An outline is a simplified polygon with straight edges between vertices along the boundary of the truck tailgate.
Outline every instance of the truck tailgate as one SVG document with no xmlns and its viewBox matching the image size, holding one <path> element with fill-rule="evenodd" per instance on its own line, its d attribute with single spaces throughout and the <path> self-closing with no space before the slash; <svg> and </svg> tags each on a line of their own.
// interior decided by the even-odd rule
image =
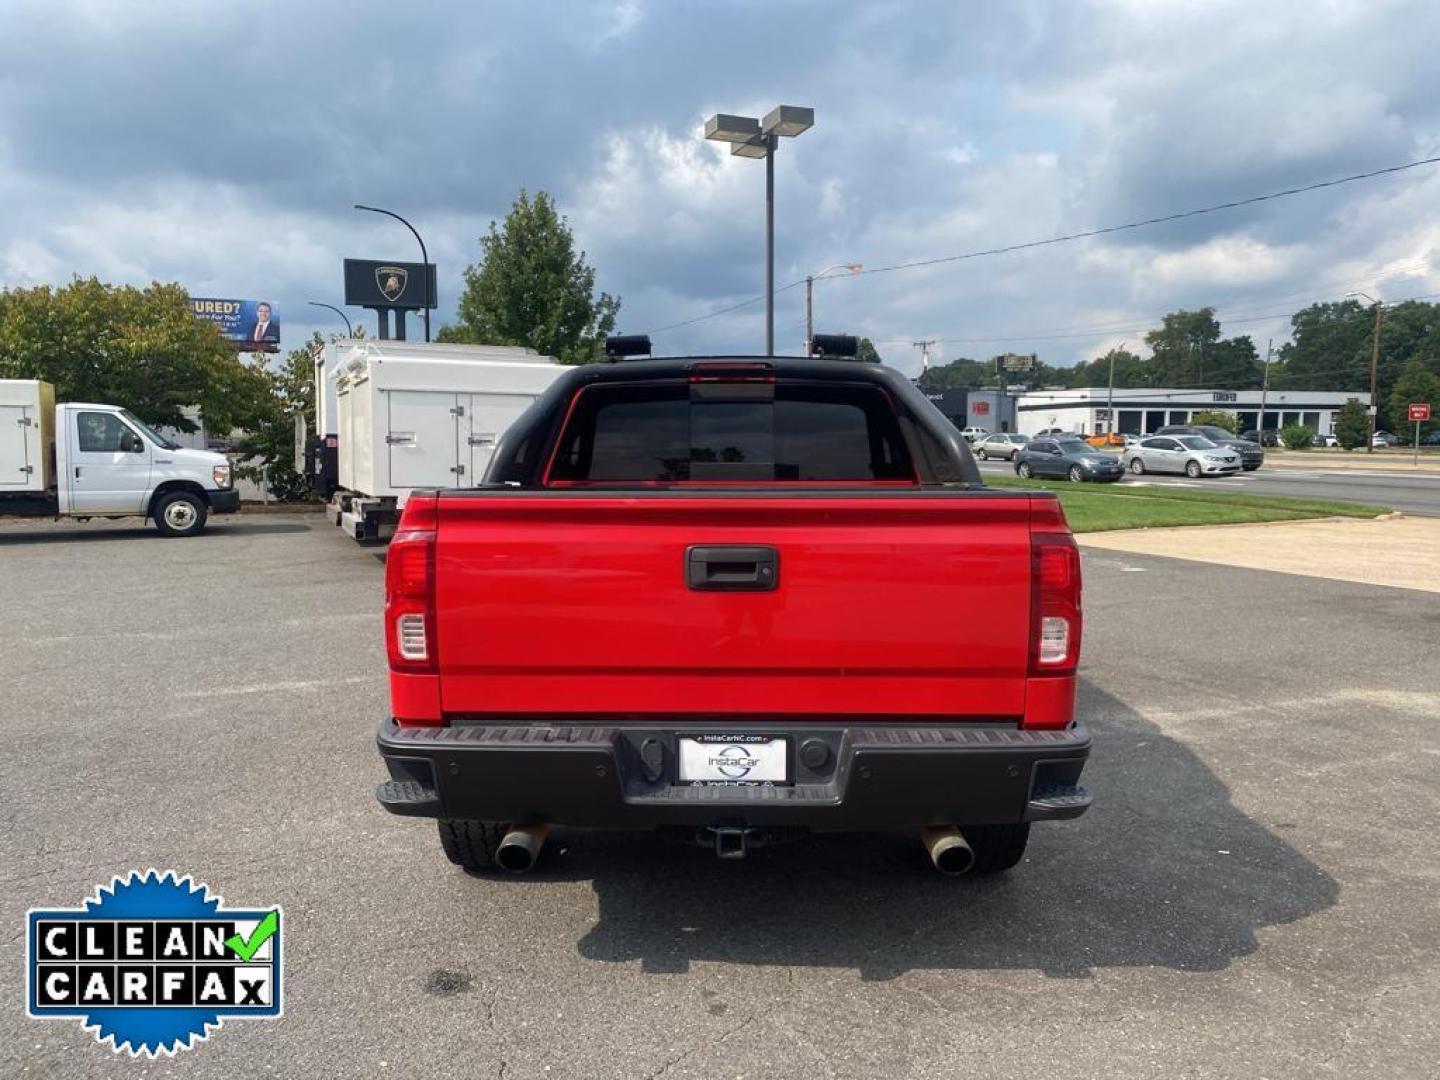
<svg viewBox="0 0 1440 1080">
<path fill-rule="evenodd" d="M 440 705 L 445 714 L 618 715 L 834 716 L 838 714 L 976 719 L 1020 717 L 1024 710 L 1031 612 L 1028 497 L 986 492 L 798 492 L 659 491 L 651 493 L 474 492 L 441 494 L 435 559 Z M 705 591 L 694 588 L 686 564 L 692 546 L 771 547 L 776 557 L 774 588 L 762 591 Z"/>
</svg>

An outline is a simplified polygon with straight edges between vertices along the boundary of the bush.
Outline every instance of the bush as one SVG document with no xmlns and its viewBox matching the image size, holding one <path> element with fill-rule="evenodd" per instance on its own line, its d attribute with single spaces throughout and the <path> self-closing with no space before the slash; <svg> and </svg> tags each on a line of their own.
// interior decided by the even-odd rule
<svg viewBox="0 0 1440 1080">
<path fill-rule="evenodd" d="M 1208 425 L 1223 428 L 1232 434 L 1238 434 L 1239 430 L 1238 417 L 1235 413 L 1223 410 L 1202 410 L 1192 414 L 1191 423 L 1197 425 Z"/>
<path fill-rule="evenodd" d="M 1338 411 L 1335 427 L 1335 433 L 1338 443 L 1347 451 L 1364 445 L 1367 441 L 1369 429 L 1369 417 L 1365 406 L 1357 399 L 1352 398 Z"/>
<path fill-rule="evenodd" d="M 1301 450 L 1308 449 L 1313 445 L 1316 433 L 1312 429 L 1300 424 L 1292 424 L 1281 428 L 1280 437 L 1285 447 L 1291 450 Z"/>
</svg>

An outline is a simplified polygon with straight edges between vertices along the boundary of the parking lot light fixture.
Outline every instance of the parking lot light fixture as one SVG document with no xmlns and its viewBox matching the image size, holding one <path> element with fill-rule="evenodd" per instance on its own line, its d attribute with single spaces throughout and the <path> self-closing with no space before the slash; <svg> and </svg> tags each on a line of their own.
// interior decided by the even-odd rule
<svg viewBox="0 0 1440 1080">
<path fill-rule="evenodd" d="M 795 137 L 812 127 L 814 122 L 814 109 L 807 107 L 780 105 L 766 114 L 763 121 L 752 117 L 716 113 L 704 123 L 704 136 L 707 140 L 730 142 L 732 155 L 766 160 L 766 355 L 774 355 L 774 153 L 781 137 Z"/>
</svg>

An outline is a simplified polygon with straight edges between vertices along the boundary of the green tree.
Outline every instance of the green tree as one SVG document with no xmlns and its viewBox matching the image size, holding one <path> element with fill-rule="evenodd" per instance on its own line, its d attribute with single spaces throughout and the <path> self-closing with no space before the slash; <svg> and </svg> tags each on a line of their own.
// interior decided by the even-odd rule
<svg viewBox="0 0 1440 1080">
<path fill-rule="evenodd" d="M 1416 403 L 1429 403 L 1433 417 L 1440 408 L 1440 377 L 1431 371 L 1420 360 L 1412 360 L 1406 363 L 1388 398 L 1387 409 L 1392 431 L 1401 434 L 1413 435 L 1414 424 L 1408 420 L 1408 405 Z M 1422 437 L 1436 428 L 1436 419 L 1419 424 Z"/>
<path fill-rule="evenodd" d="M 1366 407 L 1357 399 L 1352 398 L 1338 411 L 1335 426 L 1335 433 L 1337 440 L 1344 449 L 1351 450 L 1364 445 L 1368 437 L 1368 415 Z"/>
<path fill-rule="evenodd" d="M 502 225 L 492 221 L 488 235 L 480 238 L 482 260 L 464 270 L 465 287 L 458 305 L 458 322 L 440 330 L 440 341 L 527 346 L 570 365 L 600 359 L 604 337 L 614 329 L 621 301 L 603 292 L 595 296 L 595 270 L 586 263 L 585 253 L 576 251 L 568 220 L 558 213 L 550 196 L 541 190 L 532 198 L 522 189 Z"/>
<path fill-rule="evenodd" d="M 262 369 L 266 397 L 235 446 L 240 463 L 237 469 L 239 475 L 264 484 L 273 495 L 286 502 L 314 498 L 305 477 L 295 471 L 295 449 L 296 418 L 303 415 L 313 427 L 314 404 L 315 352 L 324 346 L 324 340 L 317 331 L 303 348 L 291 349 L 279 367 Z"/>
<path fill-rule="evenodd" d="M 1220 327 L 1213 307 L 1204 307 L 1194 311 L 1182 310 L 1164 315 L 1161 328 L 1146 333 L 1145 340 L 1153 355 L 1146 364 L 1154 386 L 1200 386 L 1214 381 L 1206 371 L 1207 352 L 1213 353 L 1220 338 Z"/>
<path fill-rule="evenodd" d="M 1232 434 L 1237 434 L 1239 430 L 1238 417 L 1235 413 L 1223 410 L 1201 410 L 1192 414 L 1191 423 L 1197 425 L 1208 425 L 1222 428 Z"/>
<path fill-rule="evenodd" d="M 1074 388 L 1095 387 L 1108 387 L 1112 357 L 1114 362 L 1115 388 L 1139 388 L 1147 385 L 1148 378 L 1145 363 L 1137 354 L 1124 349 L 1111 349 L 1105 354 L 1090 361 L 1077 364 L 1069 373 L 1068 384 Z"/>
<path fill-rule="evenodd" d="M 924 390 L 939 391 L 962 388 L 973 389 L 996 384 L 994 361 L 981 361 L 962 357 L 948 363 L 930 366 L 917 380 L 917 385 Z"/>
<path fill-rule="evenodd" d="M 868 337 L 862 337 L 858 341 L 856 359 L 862 362 L 883 363 L 883 360 L 874 345 Z"/>
<path fill-rule="evenodd" d="M 108 285 L 93 277 L 75 279 L 66 285 L 0 291 L 0 378 L 38 378 L 53 383 L 59 401 L 95 401 L 126 407 L 151 424 L 192 432 L 196 427 L 184 409 L 197 406 L 208 430 L 222 434 L 247 423 L 265 399 L 265 381 L 260 367 L 242 361 L 213 324 L 195 318 L 185 290 L 177 284 L 154 283 L 144 288 Z"/>
<path fill-rule="evenodd" d="M 1272 371 L 1272 385 L 1284 389 L 1321 390 L 1368 390 L 1370 349 L 1373 321 L 1373 312 L 1354 299 L 1337 302 L 1313 304 L 1294 314 L 1291 319 L 1291 340 L 1279 348 L 1277 365 Z"/>
</svg>

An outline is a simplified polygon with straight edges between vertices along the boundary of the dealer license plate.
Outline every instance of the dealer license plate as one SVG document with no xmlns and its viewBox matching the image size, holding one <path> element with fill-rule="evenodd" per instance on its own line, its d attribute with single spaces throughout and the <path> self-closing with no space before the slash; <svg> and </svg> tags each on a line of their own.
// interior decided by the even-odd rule
<svg viewBox="0 0 1440 1080">
<path fill-rule="evenodd" d="M 756 785 L 788 783 L 788 738 L 767 735 L 745 734 L 717 734 L 713 735 L 685 736 L 679 738 L 679 778 L 682 783 L 701 785 Z"/>
</svg>

